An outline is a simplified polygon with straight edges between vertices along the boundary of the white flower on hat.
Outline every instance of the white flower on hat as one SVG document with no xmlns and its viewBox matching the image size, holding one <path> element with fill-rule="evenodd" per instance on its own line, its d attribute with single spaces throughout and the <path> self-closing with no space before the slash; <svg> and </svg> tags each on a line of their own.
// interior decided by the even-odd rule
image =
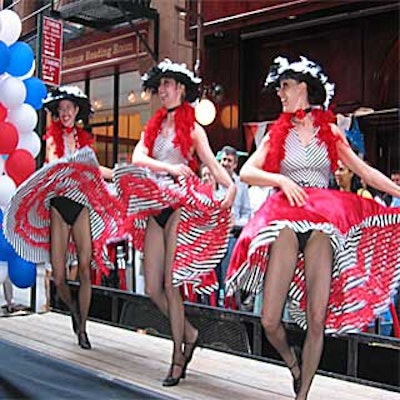
<svg viewBox="0 0 400 400">
<path fill-rule="evenodd" d="M 288 59 L 281 56 L 277 56 L 274 60 L 269 73 L 265 81 L 264 86 L 268 86 L 271 84 L 275 84 L 283 73 L 290 70 L 298 73 L 307 74 L 320 81 L 324 87 L 326 92 L 326 98 L 324 103 L 324 107 L 328 108 L 330 101 L 334 95 L 334 91 L 335 85 L 329 82 L 328 81 L 328 77 L 322 72 L 322 68 L 317 64 L 303 56 L 300 56 L 300 61 L 289 63 Z"/>
<path fill-rule="evenodd" d="M 166 58 L 158 64 L 157 67 L 161 72 L 167 72 L 169 71 L 183 74 L 187 76 L 192 82 L 196 84 L 200 84 L 202 80 L 201 78 L 195 76 L 193 72 L 186 67 L 188 66 L 184 63 L 175 63 L 170 60 L 171 59 Z M 145 73 L 142 77 L 142 81 L 146 81 L 150 78 L 148 73 Z"/>
<path fill-rule="evenodd" d="M 61 86 L 59 87 L 59 91 L 66 92 L 66 93 L 76 97 L 86 98 L 87 97 L 86 94 L 77 86 L 67 85 L 65 86 Z"/>
</svg>

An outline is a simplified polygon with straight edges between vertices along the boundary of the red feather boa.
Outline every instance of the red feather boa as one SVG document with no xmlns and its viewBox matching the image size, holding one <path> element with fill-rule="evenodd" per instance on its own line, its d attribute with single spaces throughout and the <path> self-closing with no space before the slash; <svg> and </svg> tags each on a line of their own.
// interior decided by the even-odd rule
<svg viewBox="0 0 400 400">
<path fill-rule="evenodd" d="M 63 133 L 69 129 L 65 128 L 59 120 L 55 120 L 57 121 L 53 121 L 47 129 L 44 138 L 46 140 L 51 137 L 53 138 L 55 146 L 55 154 L 60 158 L 64 156 L 65 152 L 64 146 Z M 76 142 L 77 148 L 81 148 L 88 145 L 88 146 L 93 147 L 94 140 L 90 134 L 81 127 L 75 126 L 76 131 L 77 143 Z"/>
<path fill-rule="evenodd" d="M 280 173 L 280 165 L 285 156 L 285 142 L 290 129 L 294 126 L 292 122 L 293 113 L 282 113 L 278 119 L 272 126 L 269 131 L 269 140 L 270 148 L 263 167 L 265 171 Z M 326 144 L 331 164 L 331 169 L 333 173 L 337 168 L 338 157 L 336 147 L 336 142 L 342 138 L 333 134 L 329 124 L 335 122 L 335 115 L 330 111 L 324 111 L 320 109 L 313 109 L 311 113 L 314 119 L 314 126 L 320 128 L 317 135 L 318 139 Z"/>
<path fill-rule="evenodd" d="M 195 115 L 194 108 L 185 101 L 181 106 L 176 109 L 174 117 L 175 121 L 175 135 L 173 141 L 174 146 L 179 148 L 183 156 L 187 159 L 192 170 L 196 171 L 198 166 L 196 159 L 191 154 L 191 150 L 193 143 L 191 133 L 194 128 L 195 122 Z M 147 123 L 144 133 L 144 144 L 149 151 L 149 155 L 153 157 L 153 149 L 155 140 L 161 130 L 161 125 L 167 114 L 167 110 L 164 108 L 160 108 Z"/>
</svg>

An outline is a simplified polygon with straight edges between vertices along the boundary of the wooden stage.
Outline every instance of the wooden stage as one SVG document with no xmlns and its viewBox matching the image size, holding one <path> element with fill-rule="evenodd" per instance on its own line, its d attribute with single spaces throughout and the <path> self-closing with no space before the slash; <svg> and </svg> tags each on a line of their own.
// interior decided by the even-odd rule
<svg viewBox="0 0 400 400">
<path fill-rule="evenodd" d="M 93 348 L 91 351 L 82 350 L 76 343 L 76 339 L 72 332 L 70 318 L 63 314 L 50 312 L 43 314 L 35 314 L 0 318 L 1 338 L 11 342 L 59 359 L 70 362 L 99 373 L 111 379 L 118 379 L 169 396 L 174 399 L 203 400 L 215 399 L 278 400 L 292 399 L 291 376 L 288 368 L 207 349 L 197 349 L 193 360 L 188 370 L 187 376 L 178 386 L 171 388 L 163 388 L 160 383 L 168 372 L 172 341 L 95 322 L 88 322 L 88 331 Z M 309 400 L 400 400 L 400 393 L 375 388 L 350 382 L 317 375 L 315 379 L 309 396 Z M 0 354 L 1 363 L 6 362 Z"/>
</svg>

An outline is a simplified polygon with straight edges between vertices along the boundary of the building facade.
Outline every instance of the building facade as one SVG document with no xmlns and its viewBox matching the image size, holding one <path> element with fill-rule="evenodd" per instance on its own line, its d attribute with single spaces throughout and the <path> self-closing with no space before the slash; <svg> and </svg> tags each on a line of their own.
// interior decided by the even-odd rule
<svg viewBox="0 0 400 400">
<path fill-rule="evenodd" d="M 312 0 L 224 1 L 200 0 L 188 2 L 190 9 L 188 35 L 195 43 L 198 24 L 196 16 L 201 2 L 202 25 L 200 25 L 203 44 L 202 63 L 202 75 L 206 84 L 220 84 L 224 89 L 224 96 L 217 103 L 218 114 L 214 123 L 207 128 L 211 144 L 216 150 L 227 143 L 241 149 L 252 151 L 252 142 L 246 138 L 246 125 L 251 123 L 270 122 L 277 117 L 280 108 L 279 99 L 262 89 L 269 65 L 278 54 L 294 60 L 303 55 L 321 64 L 332 82 L 336 83 L 336 92 L 332 105 L 334 112 L 356 117 L 365 139 L 367 160 L 387 174 L 400 167 L 399 84 L 399 36 L 400 6 L 398 1 L 364 1 L 350 0 L 320 1 Z"/>
<path fill-rule="evenodd" d="M 77 85 L 90 97 L 94 111 L 88 125 L 96 139 L 96 148 L 100 163 L 110 167 L 119 162 L 129 161 L 133 149 L 140 137 L 142 129 L 152 113 L 159 105 L 156 97 L 142 91 L 140 76 L 162 58 L 166 57 L 186 63 L 191 66 L 193 58 L 193 45 L 185 36 L 185 19 L 177 9 L 186 7 L 184 1 L 171 2 L 160 0 L 149 1 L 135 0 L 123 2 L 124 8 L 119 8 L 118 2 L 107 2 L 87 0 L 60 0 L 56 1 L 22 0 L 13 7 L 23 21 L 23 36 L 34 48 L 39 41 L 39 19 L 45 15 L 63 22 L 63 42 L 61 64 L 61 84 Z"/>
<path fill-rule="evenodd" d="M 336 94 L 333 100 L 334 111 L 352 116 L 356 115 L 366 142 L 366 156 L 371 163 L 386 173 L 400 166 L 399 99 L 399 3 L 395 0 L 376 1 L 338 0 L 330 2 L 314 0 L 266 0 L 262 1 L 210 0 L 132 0 L 121 3 L 132 5 L 130 9 L 118 10 L 117 2 L 86 0 L 21 0 L 13 7 L 23 18 L 23 32 L 28 38 L 35 31 L 39 14 L 47 14 L 64 22 L 64 38 L 62 64 L 62 83 L 76 84 L 89 94 L 96 112 L 90 122 L 97 142 L 100 161 L 109 166 L 128 159 L 144 125 L 153 111 L 160 105 L 141 90 L 140 75 L 158 61 L 166 57 L 194 66 L 197 58 L 200 63 L 200 74 L 203 79 L 203 95 L 210 97 L 216 105 L 217 116 L 214 122 L 206 128 L 212 148 L 216 151 L 227 143 L 243 150 L 254 151 L 254 143 L 246 137 L 246 124 L 274 121 L 279 111 L 279 100 L 262 90 L 268 66 L 277 55 L 283 55 L 293 60 L 304 55 L 320 63 L 328 73 L 330 80 L 336 83 Z"/>
</svg>

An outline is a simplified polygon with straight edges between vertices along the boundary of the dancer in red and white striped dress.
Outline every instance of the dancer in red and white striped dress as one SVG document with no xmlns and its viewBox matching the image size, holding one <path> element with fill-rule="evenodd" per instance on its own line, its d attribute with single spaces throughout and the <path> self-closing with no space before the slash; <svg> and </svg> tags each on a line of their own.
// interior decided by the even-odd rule
<svg viewBox="0 0 400 400">
<path fill-rule="evenodd" d="M 90 265 L 102 269 L 108 269 L 103 260 L 103 249 L 108 238 L 116 235 L 121 224 L 118 201 L 110 195 L 103 177 L 111 178 L 111 170 L 99 166 L 96 156 L 92 148 L 93 141 L 90 134 L 76 124 L 76 120 L 89 118 L 90 104 L 88 98 L 77 86 L 62 86 L 49 94 L 44 102 L 46 107 L 55 118 L 47 129 L 46 136 L 46 145 L 47 163 L 20 186 L 5 210 L 4 233 L 21 257 L 35 263 L 51 263 L 57 292 L 71 312 L 73 329 L 77 336 L 79 345 L 85 349 L 90 349 L 91 345 L 86 332 L 86 325 L 91 299 Z M 72 299 L 70 290 L 66 282 L 66 259 L 67 255 L 78 260 L 80 286 L 79 291 L 79 305 Z"/>
<path fill-rule="evenodd" d="M 384 192 L 399 196 L 400 190 L 391 180 L 362 161 L 351 149 L 344 135 L 334 123 L 334 114 L 324 110 L 333 95 L 333 85 L 329 83 L 319 66 L 303 57 L 297 62 L 291 63 L 279 56 L 272 65 L 265 85 L 275 87 L 282 104 L 283 112 L 271 128 L 259 147 L 241 169 L 241 179 L 251 185 L 275 187 L 276 193 L 270 196 L 243 230 L 234 251 L 227 276 L 227 294 L 233 294 L 238 288 L 253 294 L 263 289 L 262 323 L 267 337 L 291 370 L 296 399 L 306 399 L 322 353 L 324 332 L 337 334 L 362 328 L 387 307 L 399 281 L 400 275 L 400 210 L 381 206 L 374 201 L 352 194 L 327 189 L 330 175 L 336 169 L 338 158 L 345 163 L 368 184 Z M 307 331 L 301 357 L 289 346 L 281 318 L 287 295 L 293 317 L 298 324 Z"/>
<path fill-rule="evenodd" d="M 183 64 L 174 63 L 166 59 L 143 76 L 144 87 L 158 93 L 162 106 L 149 121 L 133 155 L 133 165 L 118 168 L 114 175 L 118 194 L 126 207 L 127 222 L 132 221 L 134 246 L 144 252 L 144 263 L 146 290 L 154 304 L 170 319 L 174 347 L 170 371 L 163 382 L 163 386 L 175 386 L 183 378 L 198 341 L 199 333 L 185 317 L 182 299 L 178 285 L 192 284 L 195 291 L 199 293 L 215 290 L 216 281 L 210 280 L 212 270 L 223 256 L 226 249 L 230 219 L 229 208 L 234 200 L 235 186 L 224 169 L 219 164 L 211 151 L 205 131 L 195 120 L 193 107 L 189 104 L 198 98 L 200 80 Z M 209 188 L 201 183 L 195 172 L 196 165 L 195 154 L 208 166 L 218 182 L 228 188 L 224 199 L 218 201 L 211 196 Z"/>
</svg>

